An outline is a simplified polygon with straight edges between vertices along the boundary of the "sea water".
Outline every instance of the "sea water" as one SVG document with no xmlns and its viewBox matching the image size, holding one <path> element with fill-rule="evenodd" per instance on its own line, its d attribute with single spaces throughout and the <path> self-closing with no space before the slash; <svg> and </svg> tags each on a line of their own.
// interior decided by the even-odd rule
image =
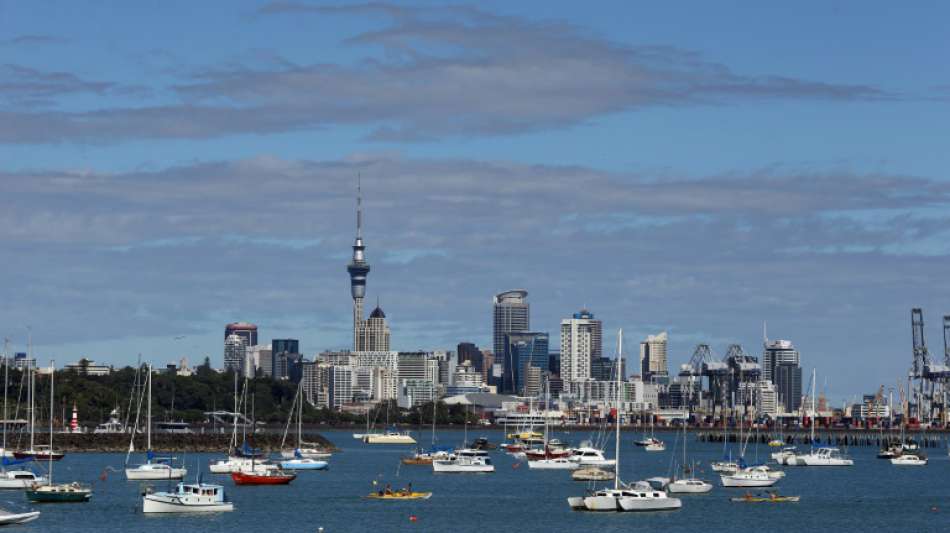
<svg viewBox="0 0 950 533">
<path fill-rule="evenodd" d="M 658 513 L 594 513 L 571 511 L 565 498 L 583 494 L 591 485 L 571 480 L 570 471 L 537 471 L 499 451 L 491 453 L 497 472 L 490 474 L 434 474 L 429 466 L 401 465 L 400 458 L 414 447 L 367 445 L 353 439 L 350 431 L 326 431 L 325 435 L 342 450 L 331 457 L 329 471 L 301 472 L 291 485 L 236 487 L 228 476 L 207 473 L 208 461 L 223 455 L 191 454 L 181 456 L 189 470 L 188 480 L 193 481 L 196 467 L 201 466 L 203 481 L 221 483 L 235 506 L 234 512 L 208 515 L 144 515 L 141 511 L 142 482 L 126 482 L 122 468 L 125 454 L 72 453 L 54 466 L 55 481 L 94 482 L 94 494 L 90 503 L 33 505 L 43 513 L 37 521 L 9 531 L 75 532 L 271 532 L 356 532 L 443 531 L 447 532 L 638 531 L 686 532 L 751 531 L 787 532 L 946 531 L 950 528 L 950 463 L 945 450 L 929 449 L 930 464 L 924 467 L 899 467 L 875 458 L 875 448 L 848 449 L 856 463 L 851 467 L 786 467 L 787 476 L 773 487 L 782 494 L 802 496 L 800 503 L 772 504 L 732 503 L 729 498 L 744 494 L 745 489 L 723 489 L 708 462 L 723 458 L 723 445 L 688 440 L 689 459 L 702 462 L 698 475 L 716 485 L 712 492 L 704 495 L 682 495 L 683 507 L 678 511 Z M 670 475 L 673 464 L 682 462 L 682 434 L 657 434 L 667 442 L 666 452 L 647 452 L 632 443 L 640 434 L 622 433 L 621 478 L 627 481 Z M 432 499 L 422 501 L 372 501 L 363 497 L 388 483 L 396 490 L 410 483 L 415 491 L 433 491 Z M 0 501 L 7 510 L 24 510 L 31 507 L 21 491 L 2 491 Z M 767 461 L 772 448 L 750 445 L 745 454 L 747 462 Z M 556 432 L 553 436 L 574 444 L 597 435 L 582 431 Z M 438 431 L 438 444 L 461 445 L 463 431 Z M 501 431 L 469 430 L 469 440 L 483 435 L 496 444 L 504 439 Z M 427 431 L 413 435 L 426 447 L 431 438 Z M 613 455 L 613 434 L 605 437 L 609 456 Z M 165 490 L 166 482 L 149 482 L 158 490 Z"/>
</svg>

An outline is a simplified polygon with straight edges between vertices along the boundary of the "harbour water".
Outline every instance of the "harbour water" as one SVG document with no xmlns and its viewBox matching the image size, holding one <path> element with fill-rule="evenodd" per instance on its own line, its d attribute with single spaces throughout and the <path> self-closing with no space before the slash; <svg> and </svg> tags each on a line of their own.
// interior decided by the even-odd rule
<svg viewBox="0 0 950 533">
<path fill-rule="evenodd" d="M 876 450 L 865 447 L 848 450 L 855 459 L 855 467 L 788 467 L 788 475 L 774 487 L 782 494 L 802 496 L 801 502 L 792 504 L 751 504 L 730 502 L 728 498 L 743 494 L 744 490 L 720 488 L 717 475 L 708 468 L 709 462 L 722 458 L 722 444 L 689 441 L 689 457 L 703 462 L 701 477 L 717 485 L 709 495 L 684 496 L 681 511 L 649 514 L 621 513 L 596 514 L 570 511 L 565 498 L 583 494 L 588 484 L 572 481 L 567 471 L 533 471 L 501 452 L 492 452 L 497 471 L 493 474 L 433 474 L 429 466 L 402 466 L 398 459 L 412 449 L 408 446 L 368 446 L 351 438 L 351 432 L 329 431 L 324 434 L 343 451 L 333 455 L 329 471 L 303 473 L 289 486 L 235 487 L 228 477 L 207 474 L 208 454 L 195 454 L 184 457 L 191 472 L 200 463 L 207 483 L 217 478 L 235 504 L 235 512 L 212 515 L 144 516 L 141 511 L 140 483 L 126 481 L 121 470 L 124 454 L 72 453 L 54 467 L 56 481 L 95 481 L 93 501 L 86 504 L 49 504 L 35 506 L 43 512 L 39 520 L 9 531 L 76 532 L 157 532 L 182 531 L 262 532 L 275 531 L 312 532 L 375 531 L 517 532 L 568 531 L 620 532 L 632 530 L 674 532 L 757 530 L 776 532 L 821 531 L 945 531 L 950 517 L 950 460 L 943 449 L 929 449 L 930 465 L 923 467 L 898 467 L 874 457 Z M 623 433 L 622 479 L 631 481 L 670 473 L 672 459 L 682 457 L 672 434 L 664 433 L 668 451 L 650 454 L 632 444 L 638 433 Z M 373 490 L 372 480 L 399 488 L 410 482 L 415 490 L 435 493 L 430 500 L 403 502 L 371 501 L 361 498 Z M 21 491 L 0 492 L 1 505 L 10 510 L 29 508 Z M 766 460 L 771 450 L 763 445 L 747 449 L 746 460 Z M 440 444 L 461 444 L 462 431 L 439 431 Z M 554 435 L 576 445 L 591 434 L 575 431 Z M 469 431 L 469 437 L 484 436 L 496 444 L 504 438 L 500 431 Z M 416 437 L 426 445 L 430 434 L 424 433 Z"/>
</svg>

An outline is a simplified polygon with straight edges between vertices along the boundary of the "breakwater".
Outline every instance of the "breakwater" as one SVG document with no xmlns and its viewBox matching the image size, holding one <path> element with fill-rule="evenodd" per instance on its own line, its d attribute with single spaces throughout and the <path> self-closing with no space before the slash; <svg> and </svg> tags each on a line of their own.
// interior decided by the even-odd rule
<svg viewBox="0 0 950 533">
<path fill-rule="evenodd" d="M 231 433 L 159 433 L 152 435 L 152 449 L 157 452 L 223 452 L 227 450 L 231 437 Z M 130 434 L 63 433 L 54 435 L 54 449 L 65 452 L 126 452 L 129 448 Z M 283 434 L 274 432 L 261 432 L 248 439 L 254 446 L 267 451 L 275 451 L 279 450 Z M 304 440 L 330 450 L 335 450 L 334 444 L 318 433 L 305 433 Z M 135 450 L 146 450 L 146 435 L 140 434 L 135 436 Z M 10 449 L 27 448 L 29 443 L 22 438 L 18 444 L 14 438 L 7 442 Z M 48 443 L 49 434 L 37 433 L 35 440 L 37 444 Z M 295 442 L 295 438 L 288 437 L 288 446 Z M 239 443 L 242 437 L 239 433 Z"/>
<path fill-rule="evenodd" d="M 777 437 L 772 435 L 762 434 L 742 437 L 742 441 L 757 442 L 765 444 L 776 438 L 789 446 L 796 445 L 821 445 L 842 447 L 849 446 L 868 446 L 881 448 L 901 442 L 899 433 L 885 433 L 866 431 L 847 430 L 845 431 L 817 432 L 813 442 L 809 431 L 800 431 L 784 433 Z M 944 433 L 914 432 L 907 435 L 905 439 L 914 441 L 920 446 L 926 448 L 947 448 L 947 438 Z M 729 442 L 734 443 L 739 441 L 739 436 L 736 431 L 727 432 L 719 431 L 697 431 L 696 440 L 703 442 Z"/>
</svg>

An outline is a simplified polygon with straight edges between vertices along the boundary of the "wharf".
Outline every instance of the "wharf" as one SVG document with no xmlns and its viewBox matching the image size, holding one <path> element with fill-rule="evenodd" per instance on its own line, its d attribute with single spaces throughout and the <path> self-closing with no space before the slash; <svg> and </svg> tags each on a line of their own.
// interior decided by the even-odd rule
<svg viewBox="0 0 950 533">
<path fill-rule="evenodd" d="M 158 452 L 196 453 L 201 452 L 222 452 L 227 450 L 231 437 L 230 433 L 152 433 L 152 450 Z M 126 452 L 129 448 L 129 434 L 56 433 L 54 443 L 55 449 L 65 452 Z M 268 451 L 276 451 L 280 447 L 282 435 L 277 433 L 259 433 L 249 440 L 256 447 Z M 312 433 L 304 435 L 305 440 L 331 450 L 335 450 L 334 444 L 320 434 Z M 27 435 L 8 436 L 8 447 L 12 449 L 25 448 L 29 446 Z M 135 450 L 146 450 L 146 435 L 138 434 L 135 439 Z M 36 443 L 41 444 L 48 441 L 48 433 L 36 433 Z M 240 432 L 237 440 L 243 441 Z"/>
<path fill-rule="evenodd" d="M 870 430 L 816 430 L 814 442 L 811 440 L 810 431 L 804 430 L 797 430 L 789 432 L 782 432 L 778 438 L 783 441 L 789 446 L 798 445 L 824 445 L 840 447 L 870 446 L 880 448 L 890 444 L 900 443 L 900 432 L 892 431 L 882 433 Z M 914 431 L 906 434 L 906 438 L 915 442 L 922 448 L 943 448 L 947 446 L 946 434 L 942 432 Z M 736 430 L 725 432 L 721 430 L 712 431 L 704 430 L 696 432 L 696 440 L 703 442 L 737 442 L 739 438 Z M 760 433 L 749 438 L 750 442 L 767 443 L 777 437 L 768 433 Z"/>
</svg>

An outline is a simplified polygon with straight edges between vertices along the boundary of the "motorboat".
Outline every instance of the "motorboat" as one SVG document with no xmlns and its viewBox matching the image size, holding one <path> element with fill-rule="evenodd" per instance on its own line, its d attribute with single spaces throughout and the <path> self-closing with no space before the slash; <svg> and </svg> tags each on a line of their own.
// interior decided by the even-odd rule
<svg viewBox="0 0 950 533">
<path fill-rule="evenodd" d="M 91 488 L 80 484 L 76 482 L 64 484 L 53 484 L 49 483 L 45 485 L 35 484 L 26 491 L 26 496 L 31 501 L 41 503 L 88 502 L 92 494 Z"/>
<path fill-rule="evenodd" d="M 416 444 L 417 442 L 408 432 L 403 433 L 392 431 L 387 431 L 386 433 L 380 434 L 373 434 L 367 435 L 363 438 L 363 442 L 367 444 Z"/>
<path fill-rule="evenodd" d="M 276 470 L 279 466 L 248 457 L 231 456 L 226 459 L 222 459 L 211 461 L 209 465 L 209 472 L 216 474 L 230 474 L 237 471 L 252 469 L 258 472 L 264 472 L 268 470 Z"/>
<path fill-rule="evenodd" d="M 282 460 L 279 464 L 281 469 L 286 470 L 326 470 L 330 464 L 326 461 L 319 460 L 302 457 L 300 458 Z"/>
<path fill-rule="evenodd" d="M 651 439 L 655 442 L 653 442 L 644 446 L 644 450 L 648 452 L 661 452 L 667 450 L 664 442 L 657 439 Z"/>
<path fill-rule="evenodd" d="M 188 474 L 186 468 L 173 467 L 166 459 L 160 459 L 154 462 L 149 462 L 131 467 L 125 468 L 126 479 L 132 481 L 145 480 L 179 480 Z"/>
<path fill-rule="evenodd" d="M 730 474 L 721 474 L 720 479 L 723 487 L 769 487 L 775 484 L 779 480 L 771 477 L 766 471 L 744 469 Z"/>
<path fill-rule="evenodd" d="M 771 458 L 777 463 L 781 465 L 786 465 L 788 460 L 794 457 L 798 454 L 798 449 L 794 446 L 788 446 L 784 447 L 779 451 L 771 453 Z"/>
<path fill-rule="evenodd" d="M 890 459 L 891 464 L 901 466 L 923 466 L 928 463 L 928 459 L 920 453 L 904 453 L 899 456 Z"/>
<path fill-rule="evenodd" d="M 580 468 L 580 464 L 567 458 L 561 458 L 536 460 L 527 462 L 530 469 L 553 470 L 576 470 Z"/>
<path fill-rule="evenodd" d="M 234 508 L 232 502 L 226 500 L 224 486 L 213 484 L 205 484 L 200 482 L 192 484 L 178 483 L 174 491 L 170 492 L 154 492 L 150 490 L 143 495 L 143 513 L 200 513 L 233 511 Z"/>
<path fill-rule="evenodd" d="M 248 470 L 244 471 L 231 472 L 231 477 L 236 485 L 285 485 L 297 478 L 296 474 L 284 472 L 280 470 L 268 470 L 263 472 L 259 472 L 254 470 Z"/>
<path fill-rule="evenodd" d="M 441 459 L 433 460 L 432 464 L 433 472 L 440 473 L 490 473 L 495 471 L 495 468 L 486 452 L 479 450 L 463 449 L 455 452 L 445 459 Z"/>
<path fill-rule="evenodd" d="M 591 447 L 581 447 L 574 449 L 568 459 L 582 466 L 614 466 L 615 460 L 606 458 L 601 450 Z"/>
<path fill-rule="evenodd" d="M 666 489 L 669 493 L 680 494 L 695 494 L 708 493 L 713 489 L 713 485 L 700 479 L 690 478 L 685 478 L 681 479 L 675 479 L 666 485 Z"/>
<path fill-rule="evenodd" d="M 40 511 L 33 511 L 22 513 L 12 513 L 6 510 L 0 509 L 0 526 L 7 525 L 24 524 L 37 519 L 41 515 Z"/>
<path fill-rule="evenodd" d="M 776 479 L 780 479 L 785 477 L 786 473 L 781 470 L 774 470 L 767 465 L 754 465 L 743 468 L 743 471 L 750 471 L 763 472 L 771 478 Z"/>
<path fill-rule="evenodd" d="M 48 482 L 46 477 L 38 475 L 31 471 L 25 470 L 11 470 L 0 472 L 0 489 L 25 489 L 30 487 L 35 484 L 43 484 Z"/>
<path fill-rule="evenodd" d="M 572 472 L 572 479 L 579 481 L 605 481 L 614 479 L 614 475 L 613 471 L 605 470 L 600 468 L 589 466 L 583 466 Z"/>
<path fill-rule="evenodd" d="M 840 452 L 839 448 L 829 447 L 819 447 L 813 449 L 810 453 L 796 455 L 793 459 L 789 459 L 786 464 L 796 466 L 853 466 L 853 460 Z"/>
</svg>

